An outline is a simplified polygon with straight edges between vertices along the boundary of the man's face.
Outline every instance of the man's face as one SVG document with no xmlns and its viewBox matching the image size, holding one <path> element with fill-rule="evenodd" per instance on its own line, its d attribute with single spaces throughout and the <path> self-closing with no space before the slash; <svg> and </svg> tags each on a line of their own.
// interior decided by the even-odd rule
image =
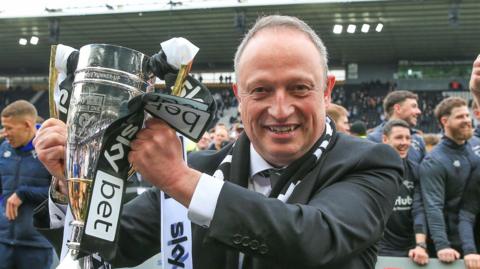
<svg viewBox="0 0 480 269">
<path fill-rule="evenodd" d="M 228 141 L 228 132 L 226 129 L 222 128 L 216 128 L 215 132 L 214 141 L 215 145 L 220 146 L 224 141 Z"/>
<path fill-rule="evenodd" d="M 350 125 L 347 116 L 341 116 L 335 124 L 336 124 L 336 129 L 340 132 L 346 133 L 349 134 L 350 132 Z"/>
<path fill-rule="evenodd" d="M 329 80 L 328 87 L 318 50 L 306 35 L 299 31 L 283 28 L 263 29 L 252 38 L 244 50 L 238 65 L 238 84 L 234 89 L 239 102 L 244 129 L 258 153 L 267 161 L 276 166 L 285 166 L 304 155 L 320 137 L 325 127 L 325 109 L 330 100 L 330 92 L 334 82 L 333 76 Z"/>
<path fill-rule="evenodd" d="M 416 126 L 418 117 L 421 113 L 421 111 L 418 106 L 417 100 L 410 98 L 407 99 L 398 105 L 397 103 L 397 107 L 395 111 L 396 115 L 396 117 L 405 121 L 412 127 Z"/>
<path fill-rule="evenodd" d="M 204 150 L 207 149 L 210 143 L 210 134 L 207 132 L 205 132 L 202 137 L 197 144 L 197 146 L 200 150 Z"/>
<path fill-rule="evenodd" d="M 443 122 L 446 134 L 451 138 L 459 142 L 467 140 L 472 137 L 473 131 L 472 124 L 469 111 L 467 106 L 456 107 L 452 109 L 450 116 L 441 117 Z"/>
<path fill-rule="evenodd" d="M 32 134 L 27 120 L 22 117 L 1 117 L 1 121 L 4 128 L 5 137 L 11 146 L 15 148 L 25 145 L 30 141 L 31 137 L 28 137 Z"/>
<path fill-rule="evenodd" d="M 411 144 L 411 138 L 410 129 L 400 126 L 396 126 L 392 128 L 391 133 L 387 136 L 388 135 L 383 135 L 383 143 L 390 145 L 391 147 L 395 149 L 402 159 L 406 157 Z"/>
</svg>

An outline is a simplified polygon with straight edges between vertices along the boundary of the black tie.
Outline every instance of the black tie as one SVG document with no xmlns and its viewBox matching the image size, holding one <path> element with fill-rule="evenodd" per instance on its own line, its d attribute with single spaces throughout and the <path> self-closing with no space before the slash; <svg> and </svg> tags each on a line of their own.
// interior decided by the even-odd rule
<svg viewBox="0 0 480 269">
<path fill-rule="evenodd" d="M 258 173 L 260 175 L 266 178 L 269 178 L 271 185 L 272 190 L 277 183 L 278 183 L 283 169 L 277 169 L 271 168 Z"/>
</svg>

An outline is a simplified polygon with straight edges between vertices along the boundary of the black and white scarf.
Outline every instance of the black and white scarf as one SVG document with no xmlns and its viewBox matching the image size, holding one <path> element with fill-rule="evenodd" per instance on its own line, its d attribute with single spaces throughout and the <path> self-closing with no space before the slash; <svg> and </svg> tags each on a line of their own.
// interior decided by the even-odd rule
<svg viewBox="0 0 480 269">
<path fill-rule="evenodd" d="M 310 150 L 300 158 L 295 161 L 283 169 L 277 184 L 273 188 L 269 197 L 275 197 L 285 202 L 288 200 L 295 189 L 308 173 L 312 171 L 324 158 L 325 152 L 329 150 L 333 138 L 336 132 L 334 123 L 330 118 L 326 117 L 325 129 L 323 134 Z M 248 188 L 248 180 L 252 175 L 249 174 L 250 160 L 250 141 L 244 132 L 230 149 L 226 156 L 216 170 L 213 176 L 222 180 L 227 180 L 238 185 Z"/>
</svg>

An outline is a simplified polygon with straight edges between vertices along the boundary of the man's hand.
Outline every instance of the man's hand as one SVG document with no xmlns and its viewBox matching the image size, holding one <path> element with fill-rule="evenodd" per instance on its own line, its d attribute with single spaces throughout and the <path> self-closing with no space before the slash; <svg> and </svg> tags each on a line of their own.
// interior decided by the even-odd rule
<svg viewBox="0 0 480 269">
<path fill-rule="evenodd" d="M 18 209 L 22 203 L 22 200 L 18 197 L 16 193 L 14 193 L 7 199 L 6 210 L 6 215 L 7 219 L 11 221 L 15 220 L 18 216 Z"/>
<path fill-rule="evenodd" d="M 471 77 L 469 85 L 469 88 L 477 103 L 478 104 L 480 104 L 480 55 L 478 55 L 477 59 L 474 61 L 473 66 Z"/>
<path fill-rule="evenodd" d="M 447 263 L 451 263 L 460 258 L 460 253 L 455 250 L 451 248 L 446 248 L 437 252 L 437 256 L 440 261 Z"/>
<path fill-rule="evenodd" d="M 466 266 L 467 269 L 480 269 L 480 255 L 478 254 L 469 254 L 464 256 L 464 262 Z"/>
<path fill-rule="evenodd" d="M 140 130 L 135 139 L 131 144 L 131 151 L 129 154 L 129 161 L 142 176 L 144 178 L 185 206 L 188 207 L 194 191 L 201 175 L 201 173 L 188 167 L 183 158 L 183 154 L 180 142 L 174 130 L 162 120 L 151 118 L 146 123 L 144 129 Z"/>
<path fill-rule="evenodd" d="M 63 122 L 57 119 L 49 119 L 43 123 L 41 128 L 38 131 L 33 141 L 34 146 L 39 159 L 44 165 L 50 173 L 51 175 L 60 180 L 64 180 L 65 163 L 64 162 L 66 142 L 67 140 L 67 127 Z"/>
<path fill-rule="evenodd" d="M 415 248 L 410 250 L 408 254 L 409 258 L 413 260 L 416 263 L 420 265 L 426 265 L 429 261 L 429 256 L 426 250 L 423 248 L 419 246 L 418 246 Z"/>
</svg>

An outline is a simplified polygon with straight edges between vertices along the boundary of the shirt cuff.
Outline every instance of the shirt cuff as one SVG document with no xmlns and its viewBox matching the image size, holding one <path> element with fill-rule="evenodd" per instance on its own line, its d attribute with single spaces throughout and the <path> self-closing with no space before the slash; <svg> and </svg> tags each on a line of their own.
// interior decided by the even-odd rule
<svg viewBox="0 0 480 269">
<path fill-rule="evenodd" d="M 215 210 L 219 195 L 224 183 L 223 181 L 211 176 L 206 174 L 202 174 L 197 185 L 191 200 L 188 210 L 188 216 L 190 220 L 194 223 L 203 227 L 208 228 L 214 215 Z"/>
<path fill-rule="evenodd" d="M 51 198 L 49 192 L 48 205 L 50 220 L 50 228 L 53 229 L 57 228 L 65 226 L 64 225 L 65 217 L 68 205 L 55 203 Z"/>
</svg>

